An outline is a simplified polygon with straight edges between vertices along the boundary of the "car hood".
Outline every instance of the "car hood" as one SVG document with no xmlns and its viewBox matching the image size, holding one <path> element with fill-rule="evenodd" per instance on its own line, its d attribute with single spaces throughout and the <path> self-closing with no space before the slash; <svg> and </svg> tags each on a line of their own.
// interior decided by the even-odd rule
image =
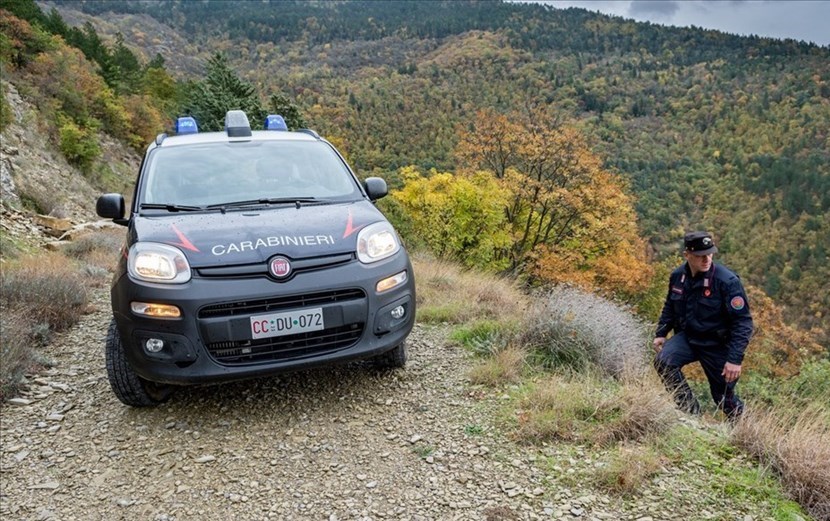
<svg viewBox="0 0 830 521">
<path fill-rule="evenodd" d="M 355 252 L 358 232 L 369 225 L 386 219 L 368 200 L 352 203 L 319 205 L 275 205 L 264 208 L 230 210 L 226 212 L 165 214 L 161 215 L 143 215 L 133 220 L 133 241 L 167 243 L 178 248 L 187 256 L 192 267 L 226 266 L 262 262 L 277 254 L 296 259 Z"/>
</svg>

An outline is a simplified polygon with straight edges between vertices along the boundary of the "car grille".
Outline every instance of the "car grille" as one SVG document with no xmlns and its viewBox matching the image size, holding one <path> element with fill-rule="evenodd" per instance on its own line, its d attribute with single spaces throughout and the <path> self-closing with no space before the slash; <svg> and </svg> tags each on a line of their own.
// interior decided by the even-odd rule
<svg viewBox="0 0 830 521">
<path fill-rule="evenodd" d="M 230 317 L 242 315 L 250 315 L 269 312 L 273 312 L 285 309 L 292 309 L 316 306 L 366 298 L 365 293 L 360 289 L 347 289 L 319 293 L 284 296 L 248 301 L 241 301 L 207 306 L 199 310 L 198 317 L 202 319 L 207 318 Z"/>
<path fill-rule="evenodd" d="M 208 344 L 208 350 L 210 354 L 217 362 L 228 365 L 240 365 L 261 362 L 292 359 L 332 352 L 352 346 L 357 342 L 363 333 L 364 323 L 356 323 L 334 328 L 285 336 L 253 340 L 221 342 Z"/>
</svg>

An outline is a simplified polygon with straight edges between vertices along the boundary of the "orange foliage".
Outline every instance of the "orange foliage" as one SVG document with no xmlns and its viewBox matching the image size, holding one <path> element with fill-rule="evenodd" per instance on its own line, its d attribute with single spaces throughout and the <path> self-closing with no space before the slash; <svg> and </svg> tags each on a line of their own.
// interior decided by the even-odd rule
<svg viewBox="0 0 830 521">
<path fill-rule="evenodd" d="M 755 332 L 747 350 L 746 362 L 749 367 L 768 376 L 785 377 L 797 374 L 803 362 L 810 359 L 823 352 L 822 346 L 815 342 L 816 332 L 798 330 L 784 322 L 782 309 L 760 290 L 753 287 L 747 287 L 747 291 L 755 327 Z"/>
<path fill-rule="evenodd" d="M 633 203 L 626 184 L 618 177 L 602 169 L 600 159 L 591 152 L 582 134 L 576 129 L 563 125 L 540 110 L 507 116 L 487 110 L 478 113 L 473 129 L 460 131 L 461 137 L 456 153 L 457 159 L 469 169 L 487 169 L 511 192 L 511 199 L 505 210 L 513 241 L 509 254 L 511 268 L 522 270 L 546 281 L 574 283 L 590 289 L 602 289 L 627 297 L 634 296 L 648 286 L 652 271 L 645 258 L 646 248 L 638 233 Z"/>
</svg>

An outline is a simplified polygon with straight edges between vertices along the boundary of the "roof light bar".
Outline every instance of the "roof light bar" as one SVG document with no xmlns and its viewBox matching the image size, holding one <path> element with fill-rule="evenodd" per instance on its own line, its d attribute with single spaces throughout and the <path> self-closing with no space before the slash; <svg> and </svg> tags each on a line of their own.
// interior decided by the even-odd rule
<svg viewBox="0 0 830 521">
<path fill-rule="evenodd" d="M 225 130 L 229 138 L 230 137 L 248 137 L 252 136 L 250 125 L 247 116 L 243 110 L 231 110 L 226 112 L 225 123 Z"/>
<path fill-rule="evenodd" d="M 281 115 L 268 115 L 265 120 L 264 126 L 265 130 L 284 131 L 287 131 L 288 129 L 287 125 L 284 119 Z"/>
<path fill-rule="evenodd" d="M 193 134 L 198 133 L 198 127 L 196 121 L 193 117 L 189 116 L 181 117 L 176 119 L 175 126 L 176 133 L 179 135 L 189 134 Z"/>
</svg>

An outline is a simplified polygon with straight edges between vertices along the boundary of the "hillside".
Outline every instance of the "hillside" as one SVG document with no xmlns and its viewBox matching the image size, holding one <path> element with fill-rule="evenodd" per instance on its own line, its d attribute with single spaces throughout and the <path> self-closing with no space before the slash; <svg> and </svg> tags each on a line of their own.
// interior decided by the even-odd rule
<svg viewBox="0 0 830 521">
<path fill-rule="evenodd" d="M 24 20 L 0 8 L 2 220 L 0 224 L 0 378 L 2 518 L 224 519 L 228 518 L 429 519 L 668 519 L 673 517 L 798 520 L 830 517 L 829 362 L 816 356 L 812 335 L 792 330 L 775 305 L 755 287 L 749 293 L 757 326 L 740 391 L 752 408 L 737 425 L 730 425 L 710 402 L 699 419 L 677 413 L 648 362 L 651 327 L 632 311 L 655 297 L 648 287 L 635 286 L 629 307 L 572 286 L 548 286 L 532 293 L 514 277 L 479 271 L 431 257 L 426 246 L 412 259 L 418 286 L 418 324 L 409 339 L 412 357 L 405 370 L 377 371 L 361 363 L 258 380 L 180 390 L 170 401 L 150 410 L 125 409 L 108 389 L 101 346 L 111 312 L 106 293 L 125 228 L 86 222 L 56 242 L 62 232 L 43 223 L 71 226 L 91 220 L 95 195 L 111 190 L 129 194 L 143 147 L 178 111 L 199 105 L 194 93 L 213 94 L 203 76 L 232 87 L 244 101 L 284 91 L 303 103 L 303 115 L 351 154 L 364 174 L 377 171 L 400 187 L 382 202 L 409 234 L 456 248 L 464 261 L 493 254 L 490 242 L 504 237 L 504 204 L 508 197 L 528 197 L 536 187 L 558 193 L 511 167 L 491 172 L 463 173 L 488 161 L 486 138 L 503 132 L 516 155 L 556 174 L 571 216 L 585 226 L 570 237 L 569 252 L 589 257 L 602 253 L 605 271 L 571 269 L 574 278 L 614 274 L 622 284 L 645 280 L 654 266 L 626 263 L 644 259 L 628 187 L 606 155 L 604 170 L 596 152 L 617 142 L 601 131 L 613 112 L 584 112 L 565 81 L 551 88 L 549 104 L 515 106 L 523 94 L 550 86 L 534 76 L 546 67 L 539 50 L 483 16 L 514 9 L 490 2 L 471 30 L 440 3 L 413 5 L 413 16 L 430 21 L 422 6 L 433 5 L 451 26 L 414 25 L 411 35 L 383 29 L 384 13 L 356 39 L 334 26 L 314 33 L 334 41 L 309 45 L 308 34 L 285 46 L 246 78 L 289 70 L 284 87 L 262 76 L 259 92 L 239 79 L 212 50 L 226 48 L 238 64 L 251 63 L 223 40 L 208 36 L 211 26 L 174 18 L 194 39 L 168 60 L 151 54 L 183 45 L 182 32 L 141 11 L 126 15 L 67 13 L 72 29 L 54 14 L 35 13 L 29 0 L 7 2 Z M 146 23 L 155 48 L 128 50 L 123 35 L 105 36 L 113 28 L 128 29 Z M 436 188 L 433 206 L 410 205 L 419 190 Z M 302 14 L 321 5 L 336 15 L 339 4 L 284 4 Z M 204 61 L 209 72 L 193 79 L 187 71 Z M 553 198 L 541 201 L 544 211 L 559 212 Z M 692 376 L 695 391 L 705 396 L 705 384 Z M 514 243 L 508 253 L 537 253 Z M 658 302 L 665 283 L 657 265 Z M 642 118 L 659 129 L 660 116 Z M 546 266 L 557 273 L 571 261 Z M 603 252 L 606 241 L 623 247 Z M 571 174 L 583 184 L 567 185 Z M 567 125 L 546 120 L 558 115 Z"/>
<path fill-rule="evenodd" d="M 830 49 L 809 44 L 637 23 L 575 9 L 558 10 L 535 6 L 495 3 L 344 3 L 214 4 L 163 2 L 57 3 L 58 10 L 69 20 L 92 22 L 103 35 L 121 31 L 127 44 L 149 55 L 157 50 L 182 78 L 194 78 L 194 60 L 206 60 L 215 49 L 223 50 L 243 76 L 257 86 L 263 97 L 275 92 L 288 93 L 305 112 L 310 125 L 338 141 L 361 172 L 381 172 L 394 179 L 398 168 L 411 164 L 442 170 L 463 168 L 454 154 L 461 129 L 467 127 L 482 107 L 506 112 L 541 106 L 563 118 L 577 121 L 609 168 L 628 179 L 638 200 L 637 209 L 643 231 L 657 258 L 673 257 L 683 230 L 705 227 L 716 231 L 724 262 L 787 308 L 787 316 L 804 327 L 830 329 L 825 309 L 830 308 L 830 156 L 827 131 L 830 126 Z"/>
</svg>

